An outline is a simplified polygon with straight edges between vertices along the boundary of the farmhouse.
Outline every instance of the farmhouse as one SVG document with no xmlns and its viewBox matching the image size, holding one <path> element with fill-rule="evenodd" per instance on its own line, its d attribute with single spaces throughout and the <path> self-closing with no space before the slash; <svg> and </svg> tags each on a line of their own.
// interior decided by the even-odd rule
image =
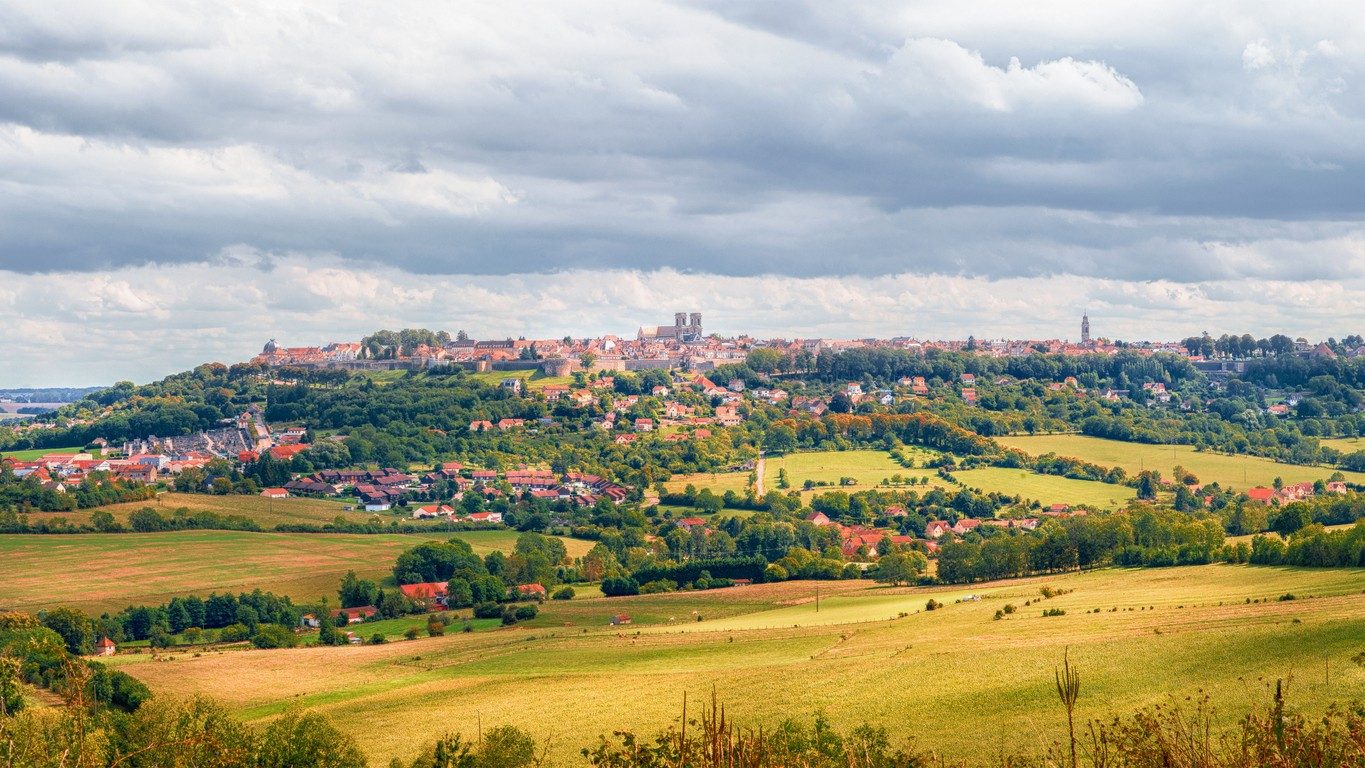
<svg viewBox="0 0 1365 768">
<path fill-rule="evenodd" d="M 345 615 L 348 624 L 355 624 L 362 623 L 378 614 L 377 608 L 373 606 L 361 606 L 356 607 L 333 609 L 330 614 L 334 619 L 338 616 Z"/>
<path fill-rule="evenodd" d="M 519 584 L 516 588 L 519 597 L 531 599 L 544 600 L 547 595 L 547 591 L 545 587 L 538 583 Z"/>
<path fill-rule="evenodd" d="M 101 638 L 95 645 L 95 655 L 100 656 L 113 656 L 116 652 L 116 644 L 106 636 Z"/>
<path fill-rule="evenodd" d="M 414 584 L 400 585 L 399 590 L 408 599 L 431 610 L 446 605 L 447 582 L 428 582 Z"/>
<path fill-rule="evenodd" d="M 931 521 L 926 525 L 925 532 L 925 537 L 932 539 L 938 539 L 952 531 L 952 526 L 945 521 Z"/>
<path fill-rule="evenodd" d="M 267 488 L 262 490 L 260 496 L 269 499 L 281 499 L 289 497 L 289 492 L 284 488 Z"/>
</svg>

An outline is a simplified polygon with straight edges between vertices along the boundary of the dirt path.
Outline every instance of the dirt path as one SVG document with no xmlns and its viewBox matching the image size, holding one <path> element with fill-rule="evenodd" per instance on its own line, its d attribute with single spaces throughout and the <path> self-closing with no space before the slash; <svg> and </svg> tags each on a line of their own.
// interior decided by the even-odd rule
<svg viewBox="0 0 1365 768">
<path fill-rule="evenodd" d="M 756 482 L 755 487 L 756 493 L 756 497 L 761 499 L 765 495 L 764 484 L 765 460 L 761 455 L 756 461 L 755 467 L 756 477 Z"/>
</svg>

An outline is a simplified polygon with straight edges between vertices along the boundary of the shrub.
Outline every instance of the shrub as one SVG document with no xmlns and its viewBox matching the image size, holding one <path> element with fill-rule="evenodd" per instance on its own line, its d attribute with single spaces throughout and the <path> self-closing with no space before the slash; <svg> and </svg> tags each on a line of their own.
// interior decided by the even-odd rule
<svg viewBox="0 0 1365 768">
<path fill-rule="evenodd" d="M 942 603 L 932 598 L 926 602 L 926 611 L 933 611 L 943 607 Z"/>
<path fill-rule="evenodd" d="M 297 643 L 297 638 L 292 631 L 276 624 L 262 624 L 255 635 L 251 639 L 253 644 L 258 648 L 266 649 L 294 647 Z"/>
<path fill-rule="evenodd" d="M 492 601 L 476 604 L 473 609 L 473 614 L 475 618 L 498 618 L 502 616 L 503 612 L 502 606 Z"/>
<path fill-rule="evenodd" d="M 1286 593 L 1279 596 L 1278 601 L 1291 601 L 1297 599 L 1293 593 Z"/>
<path fill-rule="evenodd" d="M 223 642 L 240 642 L 248 639 L 251 633 L 246 626 L 239 623 L 234 623 L 223 628 L 220 632 L 220 640 Z"/>
<path fill-rule="evenodd" d="M 437 617 L 433 617 L 427 621 L 426 629 L 428 636 L 435 637 L 443 636 L 445 628 L 445 626 Z"/>
<path fill-rule="evenodd" d="M 1057 616 L 1062 616 L 1066 613 L 1064 609 L 1056 608 L 1046 609 L 1041 614 L 1046 617 Z"/>
<path fill-rule="evenodd" d="M 415 640 L 419 636 L 420 632 L 419 628 L 415 627 L 409 627 L 404 633 L 404 637 L 409 640 Z"/>
<path fill-rule="evenodd" d="M 381 633 L 374 633 L 370 639 L 370 644 L 378 645 L 379 644 L 383 644 L 387 642 L 385 636 Z"/>
<path fill-rule="evenodd" d="M 556 590 L 552 595 L 552 599 L 557 600 L 570 600 L 574 598 L 576 593 L 572 587 L 564 586 Z"/>
<path fill-rule="evenodd" d="M 516 608 L 515 611 L 515 615 L 518 620 L 525 620 L 534 619 L 538 614 L 538 608 L 534 605 L 524 605 Z"/>
<path fill-rule="evenodd" d="M 501 612 L 501 621 L 504 626 L 514 625 L 518 621 L 517 610 L 510 606 L 508 606 Z"/>
</svg>

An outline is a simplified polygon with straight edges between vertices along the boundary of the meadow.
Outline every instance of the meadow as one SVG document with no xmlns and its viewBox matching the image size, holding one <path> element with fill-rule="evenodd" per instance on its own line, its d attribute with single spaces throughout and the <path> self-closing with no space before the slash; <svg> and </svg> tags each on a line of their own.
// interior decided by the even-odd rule
<svg viewBox="0 0 1365 768">
<path fill-rule="evenodd" d="M 1347 454 L 1359 451 L 1365 450 L 1365 438 L 1359 437 L 1350 437 L 1348 438 L 1326 438 L 1320 440 L 1320 444 L 1324 447 L 1330 447 Z"/>
<path fill-rule="evenodd" d="M 962 470 L 952 473 L 965 485 L 986 492 L 994 491 L 1040 502 L 1045 506 L 1055 503 L 1074 505 L 1086 505 L 1101 509 L 1120 508 L 1137 495 L 1135 489 L 1127 486 L 1041 474 L 1021 469 L 987 467 L 969 470 Z"/>
<path fill-rule="evenodd" d="M 1287 484 L 1326 479 L 1336 470 L 1332 468 L 1286 464 L 1259 457 L 1196 451 L 1192 446 L 1140 444 L 1072 434 L 1016 436 L 996 438 L 998 442 L 1035 456 L 1050 453 L 1077 458 L 1108 467 L 1122 467 L 1130 474 L 1152 469 L 1159 470 L 1167 480 L 1171 478 L 1173 467 L 1179 465 L 1194 473 L 1202 484 L 1217 482 L 1223 486 L 1244 489 L 1256 486 L 1270 486 L 1277 476 Z M 1365 473 L 1345 472 L 1349 482 L 1365 484 Z"/>
<path fill-rule="evenodd" d="M 236 515 L 249 518 L 267 530 L 279 525 L 321 525 L 333 522 L 338 516 L 353 523 L 364 523 L 377 518 L 384 523 L 401 519 L 404 523 L 419 524 L 423 522 L 398 517 L 395 513 L 372 513 L 357 508 L 355 499 L 293 498 L 273 500 L 254 495 L 216 495 L 164 492 L 154 500 L 131 502 L 69 512 L 33 513 L 34 519 L 62 517 L 73 523 L 89 523 L 91 515 L 96 511 L 110 512 L 117 521 L 126 525 L 131 513 L 149 506 L 167 517 L 180 508 L 186 508 L 192 512 L 209 511 L 224 515 Z"/>
<path fill-rule="evenodd" d="M 1053 670 L 1066 650 L 1083 676 L 1078 718 L 1102 718 L 1166 700 L 1209 693 L 1219 705 L 1217 720 L 1227 726 L 1249 708 L 1267 702 L 1276 679 L 1287 679 L 1293 707 L 1312 712 L 1365 691 L 1365 668 L 1350 660 L 1365 648 L 1365 571 L 1211 565 L 1149 570 L 1113 569 L 953 588 L 886 588 L 859 581 L 825 583 L 818 613 L 809 581 L 638 597 L 547 602 L 537 620 L 511 628 L 369 646 L 263 651 L 224 651 L 118 656 L 112 662 L 163 694 L 211 693 L 248 720 L 268 719 L 294 703 L 322 710 L 359 738 L 373 764 L 411 757 L 421 744 L 450 731 L 473 736 L 476 728 L 511 722 L 551 739 L 552 765 L 582 764 L 576 753 L 600 735 L 625 727 L 650 734 L 675 719 L 685 692 L 693 702 L 714 690 L 731 715 L 750 727 L 823 712 L 838 728 L 869 721 L 947 756 L 987 758 L 1001 748 L 1039 750 L 1061 735 L 1065 722 L 1053 689 Z M 633 625 L 612 629 L 606 622 L 615 613 L 631 614 Z M 1073 590 L 1043 601 L 1042 586 Z M 992 617 L 1008 603 L 1018 610 L 998 621 Z M 946 604 L 938 611 L 923 610 L 931 597 Z M 1043 608 L 1064 610 L 1066 615 L 1043 617 Z"/>
<path fill-rule="evenodd" d="M 924 461 L 937 454 L 908 446 L 902 451 L 915 460 L 916 469 L 907 469 L 897 462 L 885 451 L 867 450 L 800 452 L 764 459 L 764 492 L 779 490 L 778 483 L 781 470 L 786 469 L 790 490 L 801 491 L 806 480 L 827 484 L 802 492 L 802 501 L 808 503 L 812 495 L 833 490 L 852 492 L 885 487 L 883 481 L 897 474 L 907 477 L 929 477 L 929 485 L 914 488 L 946 487 L 946 483 L 932 470 L 923 468 Z M 699 489 L 708 488 L 719 495 L 730 489 L 741 495 L 747 489 L 749 472 L 701 473 L 677 476 L 665 484 L 670 491 L 681 491 L 690 483 Z M 850 486 L 839 486 L 840 479 L 845 477 L 853 479 L 857 484 Z M 898 489 L 908 489 L 912 486 L 897 486 Z"/>
<path fill-rule="evenodd" d="M 161 603 L 176 595 L 205 595 L 213 591 L 247 592 L 259 587 L 303 602 L 334 595 L 341 577 L 350 569 L 367 578 L 386 579 L 398 554 L 425 539 L 459 538 L 470 542 L 476 553 L 512 550 L 518 533 L 510 530 L 418 534 L 306 534 L 221 531 L 184 531 L 142 534 L 0 535 L 0 609 L 36 610 L 65 604 L 95 613 L 141 603 Z M 591 542 L 563 539 L 571 556 L 582 556 L 591 546 Z"/>
<path fill-rule="evenodd" d="M 0 457 L 7 458 L 11 458 L 18 461 L 32 461 L 40 458 L 45 455 L 52 454 L 74 454 L 79 453 L 83 450 L 82 447 L 76 446 L 77 447 L 33 449 L 14 451 L 8 451 L 0 453 Z"/>
</svg>

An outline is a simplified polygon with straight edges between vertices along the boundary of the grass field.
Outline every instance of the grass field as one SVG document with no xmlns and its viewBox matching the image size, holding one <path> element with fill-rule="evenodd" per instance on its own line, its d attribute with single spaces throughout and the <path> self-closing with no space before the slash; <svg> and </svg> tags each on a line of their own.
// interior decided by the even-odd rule
<svg viewBox="0 0 1365 768">
<path fill-rule="evenodd" d="M 543 371 L 536 369 L 531 370 L 474 372 L 467 375 L 471 379 L 478 380 L 494 386 L 498 385 L 504 380 L 510 378 L 519 378 L 523 380 L 523 386 L 533 391 L 555 384 L 566 385 L 571 384 L 573 380 L 571 377 L 553 377 L 545 375 Z"/>
<path fill-rule="evenodd" d="M 1343 453 L 1352 453 L 1358 451 L 1365 450 L 1365 438 L 1357 437 L 1350 438 L 1332 438 L 1320 440 L 1320 444 L 1325 447 L 1331 447 Z"/>
<path fill-rule="evenodd" d="M 19 461 L 32 461 L 49 454 L 71 454 L 80 453 L 83 449 L 79 447 L 35 449 L 16 451 L 8 451 L 0 453 L 0 457 L 12 458 Z"/>
<path fill-rule="evenodd" d="M 994 491 L 1038 501 L 1045 505 L 1056 503 L 1093 506 L 1100 509 L 1121 507 L 1136 496 L 1136 490 L 1126 486 L 1040 474 L 1019 469 L 989 467 L 953 472 L 954 476 L 966 485 L 987 492 Z"/>
<path fill-rule="evenodd" d="M 258 587 L 303 601 L 333 594 L 344 572 L 354 570 L 363 577 L 386 578 L 398 554 L 426 538 L 441 539 L 456 537 L 469 541 L 477 553 L 512 550 L 518 533 L 514 530 L 402 535 L 301 534 L 216 531 L 190 531 L 144 534 L 0 535 L 0 609 L 34 610 L 66 604 L 96 613 L 137 603 L 161 603 L 175 595 L 204 594 L 214 591 L 250 591 Z M 566 547 L 574 557 L 585 553 L 593 543 L 565 538 Z"/>
<path fill-rule="evenodd" d="M 862 582 L 824 583 L 820 611 L 816 614 L 811 583 L 763 585 L 706 592 L 548 603 L 531 626 L 374 646 L 177 654 L 153 663 L 148 655 L 116 657 L 113 662 L 161 693 L 212 693 L 249 720 L 269 718 L 295 702 L 323 711 L 360 739 L 374 765 L 406 757 L 442 733 L 513 722 L 552 740 L 551 763 L 581 766 L 577 750 L 616 728 L 653 732 L 676 718 L 684 691 L 694 701 L 715 691 L 731 716 L 752 727 L 823 711 L 837 727 L 870 721 L 947 755 L 986 758 L 1001 748 L 1037 750 L 1061 735 L 1065 720 L 1053 689 L 1053 669 L 1067 648 L 1083 679 L 1077 717 L 1100 718 L 1203 691 L 1215 697 L 1219 722 L 1228 726 L 1251 706 L 1265 704 L 1276 679 L 1289 679 L 1292 706 L 1312 712 L 1365 691 L 1365 669 L 1349 660 L 1365 646 L 1365 571 L 1213 566 L 1145 570 L 1117 569 L 949 589 L 881 588 Z M 997 621 L 991 617 L 1003 604 L 1036 600 L 1044 584 L 1075 590 Z M 636 620 L 632 627 L 608 629 L 606 617 L 624 611 Z M 922 611 L 930 595 L 948 603 L 941 611 Z M 979 602 L 951 602 L 967 591 L 982 597 Z M 1065 609 L 1065 616 L 1041 617 L 1043 607 Z"/>
<path fill-rule="evenodd" d="M 909 447 L 904 452 L 915 457 L 918 468 L 905 469 L 884 451 L 868 450 L 803 452 L 764 459 L 764 491 L 780 490 L 777 485 L 780 470 L 786 468 L 790 489 L 801 490 L 806 480 L 829 483 L 829 485 L 802 492 L 803 501 L 808 502 L 814 494 L 837 490 L 853 492 L 881 487 L 882 481 L 896 474 L 929 478 L 930 484 L 913 488 L 944 487 L 945 483 L 931 470 L 922 468 L 923 461 L 935 454 Z M 665 484 L 668 489 L 680 491 L 690 484 L 698 488 L 708 488 L 719 494 L 731 489 L 743 495 L 748 483 L 748 472 L 700 473 L 675 477 Z M 857 481 L 856 486 L 837 486 L 842 477 L 851 477 Z"/>
<path fill-rule="evenodd" d="M 1279 463 L 1259 457 L 1231 455 L 1195 451 L 1191 446 L 1156 445 L 1125 442 L 1072 434 L 1057 435 L 1018 436 L 995 438 L 1003 444 L 1036 456 L 1049 453 L 1078 458 L 1108 467 L 1121 466 L 1132 475 L 1149 468 L 1158 470 L 1169 480 L 1173 466 L 1180 465 L 1196 475 L 1201 483 L 1218 482 L 1222 486 L 1244 489 L 1256 486 L 1270 486 L 1275 477 L 1280 477 L 1286 484 L 1325 479 L 1337 470 L 1327 467 L 1314 467 Z M 1345 473 L 1351 483 L 1365 483 L 1365 473 Z"/>
<path fill-rule="evenodd" d="M 238 515 L 249 518 L 266 529 L 281 524 L 308 524 L 319 525 L 332 522 L 338 516 L 353 522 L 363 522 L 377 518 L 385 523 L 400 519 L 393 513 L 372 513 L 359 509 L 345 510 L 346 506 L 355 506 L 355 500 L 300 498 L 272 500 L 257 496 L 230 495 L 217 496 L 168 492 L 161 494 L 155 501 L 142 501 L 111 505 L 99 508 L 114 515 L 117 520 L 125 523 L 133 511 L 150 506 L 163 515 L 170 515 L 174 510 L 183 507 L 193 511 L 210 511 L 225 515 Z M 86 520 L 94 510 L 81 510 L 77 512 L 42 513 L 65 516 L 73 522 Z M 403 523 L 421 522 L 403 519 Z"/>
</svg>

